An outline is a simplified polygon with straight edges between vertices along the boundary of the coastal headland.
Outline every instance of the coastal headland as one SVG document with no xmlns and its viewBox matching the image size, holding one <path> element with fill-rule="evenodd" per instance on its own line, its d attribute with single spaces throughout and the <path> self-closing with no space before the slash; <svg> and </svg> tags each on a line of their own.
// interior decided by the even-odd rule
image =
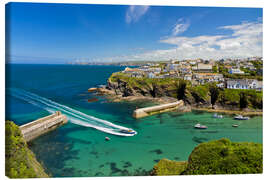
<svg viewBox="0 0 270 180">
<path fill-rule="evenodd" d="M 108 78 L 106 86 L 95 88 L 90 88 L 88 92 L 94 92 L 98 95 L 105 95 L 111 102 L 130 101 L 150 101 L 159 104 L 163 104 L 175 102 L 179 100 L 183 100 L 184 106 L 176 110 L 184 112 L 188 112 L 192 110 L 206 111 L 211 112 L 230 114 L 237 114 L 254 116 L 258 115 L 261 116 L 263 112 L 262 109 L 262 91 L 251 90 L 230 89 L 217 87 L 215 83 L 209 83 L 194 85 L 189 81 L 175 78 L 165 78 L 161 79 L 145 78 L 129 77 L 121 72 L 114 73 Z"/>
</svg>

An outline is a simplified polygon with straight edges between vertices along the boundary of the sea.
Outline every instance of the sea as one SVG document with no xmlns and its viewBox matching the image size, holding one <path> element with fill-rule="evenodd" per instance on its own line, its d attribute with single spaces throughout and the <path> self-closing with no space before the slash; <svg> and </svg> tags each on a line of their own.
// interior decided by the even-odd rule
<svg viewBox="0 0 270 180">
<path fill-rule="evenodd" d="M 29 147 L 35 154 L 37 159 L 44 167 L 47 173 L 54 177 L 80 177 L 103 176 L 139 176 L 148 175 L 156 163 L 161 159 L 165 158 L 178 161 L 187 161 L 192 150 L 200 143 L 223 138 L 227 138 L 235 142 L 251 142 L 262 143 L 262 116 L 252 116 L 249 120 L 241 121 L 234 120 L 232 115 L 225 115 L 222 119 L 213 118 L 213 113 L 194 111 L 185 113 L 175 112 L 169 112 L 138 119 L 132 117 L 133 110 L 137 107 L 144 107 L 153 105 L 153 103 L 144 101 L 130 102 L 110 102 L 106 97 L 87 92 L 88 88 L 106 84 L 107 80 L 112 73 L 123 70 L 124 66 L 51 65 L 29 64 L 6 64 L 6 120 L 10 120 L 20 125 L 30 122 L 59 110 L 68 117 L 68 123 L 46 134 L 41 136 L 29 143 Z M 126 136 L 117 130 L 129 127 L 138 133 L 133 136 Z M 194 125 L 198 123 L 208 126 L 208 129 L 195 129 Z M 111 141 L 106 141 L 104 137 L 109 137 Z M 238 124 L 237 128 L 231 125 Z"/>
</svg>

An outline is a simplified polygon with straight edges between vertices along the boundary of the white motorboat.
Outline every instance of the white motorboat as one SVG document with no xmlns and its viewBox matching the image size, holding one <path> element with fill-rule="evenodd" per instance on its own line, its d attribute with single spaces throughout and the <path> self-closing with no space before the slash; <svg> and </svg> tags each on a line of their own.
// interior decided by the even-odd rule
<svg viewBox="0 0 270 180">
<path fill-rule="evenodd" d="M 136 131 L 135 131 L 131 129 L 123 129 L 119 130 L 119 132 L 129 134 L 136 134 Z"/>
<path fill-rule="evenodd" d="M 249 120 L 250 118 L 249 117 L 245 117 L 241 115 L 238 115 L 233 118 L 236 120 Z"/>
<path fill-rule="evenodd" d="M 197 123 L 194 127 L 194 128 L 201 129 L 207 129 L 208 127 L 204 125 L 198 124 Z"/>
</svg>

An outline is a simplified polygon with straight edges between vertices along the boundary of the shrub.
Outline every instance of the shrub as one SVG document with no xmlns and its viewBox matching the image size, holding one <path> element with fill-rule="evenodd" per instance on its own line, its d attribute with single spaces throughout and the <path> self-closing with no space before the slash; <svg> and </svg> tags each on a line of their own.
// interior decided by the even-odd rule
<svg viewBox="0 0 270 180">
<path fill-rule="evenodd" d="M 220 139 L 220 140 L 203 143 L 199 144 L 192 152 L 189 157 L 188 162 L 187 169 L 181 174 L 241 174 L 258 173 L 262 173 L 262 144 L 254 143 L 249 143 L 245 142 L 241 143 L 234 143 L 226 139 Z"/>
<path fill-rule="evenodd" d="M 158 176 L 167 175 L 178 175 L 182 173 L 185 169 L 187 164 L 187 162 L 182 162 L 174 161 L 166 159 L 161 159 L 154 167 L 152 173 L 152 175 L 160 175 Z"/>
<path fill-rule="evenodd" d="M 44 177 L 48 177 L 41 165 L 37 162 L 33 153 L 29 150 L 25 141 L 20 131 L 19 127 L 12 122 L 10 121 L 6 121 L 5 126 L 6 137 L 5 138 L 5 170 L 6 176 L 10 177 L 11 178 L 29 178 Z"/>
</svg>

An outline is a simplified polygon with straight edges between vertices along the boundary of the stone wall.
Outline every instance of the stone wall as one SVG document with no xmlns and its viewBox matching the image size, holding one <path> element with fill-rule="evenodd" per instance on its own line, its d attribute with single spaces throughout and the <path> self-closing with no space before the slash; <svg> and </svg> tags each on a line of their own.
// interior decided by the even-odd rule
<svg viewBox="0 0 270 180">
<path fill-rule="evenodd" d="M 32 140 L 39 136 L 48 132 L 49 131 L 53 130 L 59 126 L 63 125 L 63 124 L 67 123 L 67 117 L 59 112 L 60 111 L 55 111 L 57 112 L 53 114 L 39 119 L 31 122 L 24 125 L 20 126 L 21 133 L 23 134 L 24 138 L 27 142 Z"/>
<path fill-rule="evenodd" d="M 159 113 L 171 111 L 176 109 L 180 106 L 184 106 L 184 102 L 181 100 L 179 101 L 178 101 L 171 103 L 165 104 L 149 107 L 137 109 L 133 112 L 133 117 L 136 118 L 140 118 L 151 115 Z"/>
</svg>

